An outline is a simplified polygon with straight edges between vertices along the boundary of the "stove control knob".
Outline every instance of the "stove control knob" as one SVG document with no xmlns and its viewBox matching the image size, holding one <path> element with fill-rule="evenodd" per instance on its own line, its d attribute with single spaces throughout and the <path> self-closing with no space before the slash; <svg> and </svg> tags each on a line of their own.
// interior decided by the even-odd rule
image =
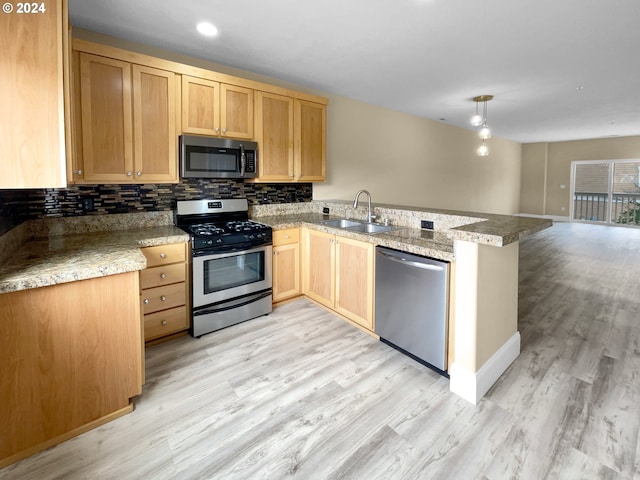
<svg viewBox="0 0 640 480">
<path fill-rule="evenodd" d="M 216 243 L 223 243 L 223 240 L 222 239 L 218 239 L 217 238 Z"/>
<path fill-rule="evenodd" d="M 254 235 L 250 235 L 249 237 L 250 239 L 254 239 L 256 237 Z"/>
</svg>

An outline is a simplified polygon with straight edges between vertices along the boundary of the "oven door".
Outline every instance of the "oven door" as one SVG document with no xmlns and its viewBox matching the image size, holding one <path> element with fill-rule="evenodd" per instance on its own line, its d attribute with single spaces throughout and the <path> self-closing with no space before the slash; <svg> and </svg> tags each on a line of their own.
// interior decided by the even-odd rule
<svg viewBox="0 0 640 480">
<path fill-rule="evenodd" d="M 272 245 L 266 245 L 246 250 L 216 254 L 210 254 L 192 257 L 192 280 L 193 308 L 197 308 L 272 288 Z"/>
</svg>

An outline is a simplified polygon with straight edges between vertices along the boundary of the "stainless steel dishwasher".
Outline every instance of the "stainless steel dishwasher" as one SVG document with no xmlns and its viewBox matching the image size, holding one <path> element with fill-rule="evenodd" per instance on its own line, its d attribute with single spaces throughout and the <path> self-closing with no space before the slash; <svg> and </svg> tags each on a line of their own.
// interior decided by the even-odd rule
<svg viewBox="0 0 640 480">
<path fill-rule="evenodd" d="M 382 341 L 406 353 L 447 377 L 448 311 L 448 302 L 449 264 L 442 261 L 377 246 L 375 269 L 375 331 L 380 337 Z"/>
</svg>

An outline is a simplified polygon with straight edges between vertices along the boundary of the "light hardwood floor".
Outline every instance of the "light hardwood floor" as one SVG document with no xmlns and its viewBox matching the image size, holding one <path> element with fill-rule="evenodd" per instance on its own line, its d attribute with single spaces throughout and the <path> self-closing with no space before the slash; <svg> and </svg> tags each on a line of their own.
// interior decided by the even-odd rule
<svg viewBox="0 0 640 480">
<path fill-rule="evenodd" d="M 640 479 L 640 326 L 640 230 L 573 224 L 559 224 L 521 242 L 519 329 L 522 335 L 522 354 L 476 407 L 450 393 L 448 381 L 305 300 L 299 300 L 277 308 L 273 314 L 195 340 L 187 337 L 147 350 L 147 383 L 133 413 L 0 471 L 0 479 L 279 479 L 479 479 Z"/>
</svg>

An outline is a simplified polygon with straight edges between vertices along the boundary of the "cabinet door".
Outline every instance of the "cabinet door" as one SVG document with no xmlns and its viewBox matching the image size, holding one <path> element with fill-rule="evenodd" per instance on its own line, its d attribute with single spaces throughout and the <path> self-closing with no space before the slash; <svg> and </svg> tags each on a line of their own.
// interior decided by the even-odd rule
<svg viewBox="0 0 640 480">
<path fill-rule="evenodd" d="M 303 272 L 304 279 L 303 284 L 303 293 L 309 297 L 331 308 L 334 308 L 335 290 L 335 236 L 327 233 L 310 230 L 305 230 L 304 240 L 305 242 L 304 265 Z"/>
<path fill-rule="evenodd" d="M 182 76 L 182 132 L 189 133 L 207 135 L 217 135 L 221 132 L 219 123 L 220 113 L 219 109 L 220 103 L 220 86 L 218 82 L 211 81 L 194 77 Z"/>
<path fill-rule="evenodd" d="M 175 88 L 175 73 L 143 66 L 133 65 L 133 110 L 135 181 L 140 182 L 177 182 L 177 139 L 175 111 L 176 107 Z"/>
<path fill-rule="evenodd" d="M 326 180 L 326 105 L 295 99 L 295 142 L 294 146 L 295 160 L 296 180 L 305 182 Z"/>
<path fill-rule="evenodd" d="M 273 246 L 273 253 L 274 257 L 273 266 L 273 301 L 276 302 L 288 298 L 296 296 L 300 294 L 300 270 L 299 266 L 300 258 L 300 248 L 298 243 L 277 246 Z"/>
<path fill-rule="evenodd" d="M 81 53 L 80 58 L 81 121 L 82 125 L 82 156 L 85 180 L 101 182 L 116 182 L 131 181 L 133 177 L 133 151 L 131 73 L 131 65 L 127 62 Z"/>
<path fill-rule="evenodd" d="M 256 95 L 256 136 L 259 147 L 259 181 L 294 181 L 294 158 L 293 153 L 294 125 L 293 120 L 294 114 L 292 98 L 258 91 Z"/>
<path fill-rule="evenodd" d="M 65 1 L 55 0 L 46 2 L 46 12 L 34 14 L 3 13 L 1 18 L 0 39 L 0 124 L 0 144 L 2 148 L 0 159 L 0 188 L 53 188 L 66 186 L 65 134 L 63 91 L 63 58 L 66 54 L 62 40 L 67 33 L 64 24 L 67 14 Z"/>
<path fill-rule="evenodd" d="M 373 296 L 374 274 L 374 245 L 341 237 L 336 237 L 336 303 L 335 310 L 369 330 L 373 330 Z"/>
<path fill-rule="evenodd" d="M 253 113 L 254 109 L 253 100 L 253 90 L 246 88 L 225 84 L 221 84 L 220 89 L 220 113 L 221 135 L 233 138 L 246 139 L 253 139 L 253 128 L 254 124 Z"/>
</svg>

